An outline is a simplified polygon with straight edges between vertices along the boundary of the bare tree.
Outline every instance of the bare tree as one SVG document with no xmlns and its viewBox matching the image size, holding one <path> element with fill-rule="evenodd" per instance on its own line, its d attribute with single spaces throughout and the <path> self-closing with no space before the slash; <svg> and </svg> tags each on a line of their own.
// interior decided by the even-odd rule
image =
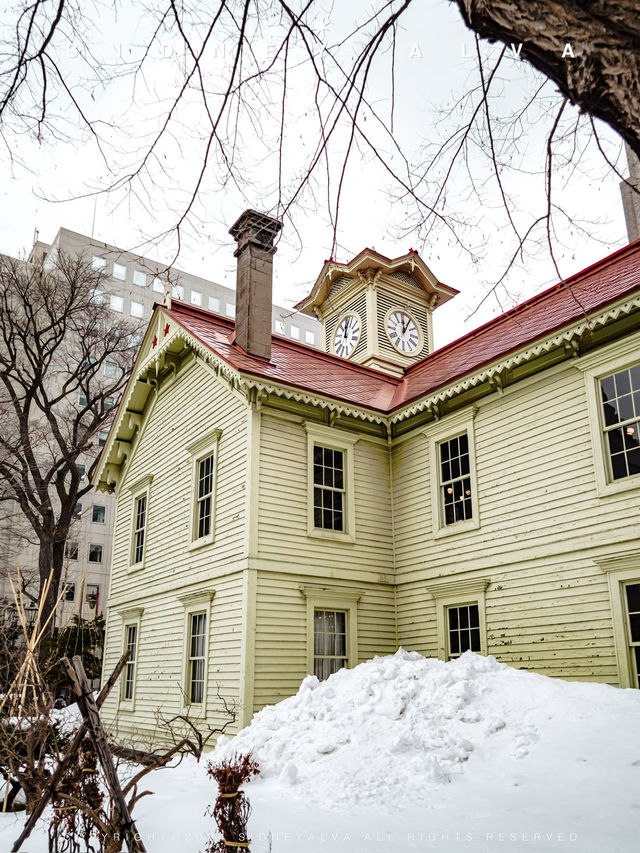
<svg viewBox="0 0 640 853">
<path fill-rule="evenodd" d="M 69 134 L 69 115 L 75 115 L 77 131 L 95 144 L 109 176 L 99 190 L 138 200 L 149 209 L 162 188 L 177 181 L 176 162 L 186 169 L 172 207 L 178 250 L 184 228 L 194 224 L 198 199 L 204 188 L 255 194 L 252 182 L 267 157 L 277 176 L 261 193 L 279 217 L 286 217 L 293 205 L 325 203 L 334 233 L 332 253 L 336 250 L 340 205 L 346 178 L 361 158 L 374 160 L 410 211 L 409 228 L 421 227 L 422 239 L 439 226 L 464 250 L 470 250 L 457 205 L 452 204 L 451 176 L 461 169 L 467 173 L 469 190 L 486 210 L 486 174 L 469 152 L 481 149 L 488 159 L 490 181 L 512 234 L 510 267 L 529 245 L 553 251 L 563 211 L 556 198 L 558 164 L 579 168 L 587 142 L 601 151 L 607 168 L 618 172 L 617 155 L 600 137 L 594 119 L 607 123 L 640 156 L 640 25 L 634 0 L 556 3 L 551 0 L 454 0 L 467 26 L 477 34 L 477 73 L 460 109 L 449 110 L 446 138 L 415 157 L 405 151 L 397 130 L 395 81 L 398 36 L 414 0 L 384 0 L 354 8 L 354 19 L 330 40 L 325 30 L 326 5 L 319 0 L 223 0 L 210 6 L 199 0 L 152 0 L 145 8 L 145 26 L 140 55 L 108 63 L 95 58 L 100 36 L 79 0 L 22 0 L 13 42 L 0 56 L 0 135 L 12 157 L 16 156 L 12 138 L 25 131 L 39 138 Z M 507 173 L 524 169 L 517 140 L 544 120 L 546 133 L 537 135 L 542 164 L 537 169 L 545 198 L 528 219 L 517 219 Z M 128 79 L 132 100 L 149 120 L 149 132 L 132 147 L 124 129 L 113 126 L 97 107 L 100 93 Z M 506 116 L 495 94 L 507 61 L 514 56 L 535 68 L 531 96 Z M 172 54 L 172 81 L 165 92 L 154 89 L 155 55 L 168 47 Z M 505 47 L 497 58 L 489 56 L 479 39 L 502 42 Z M 224 67 L 214 70 L 216 53 L 224 48 Z M 299 141 L 302 128 L 311 142 L 303 149 Z M 65 61 L 65 52 L 73 44 L 74 62 Z M 247 154 L 249 139 L 256 149 L 249 164 Z M 189 157 L 181 146 L 190 137 Z M 380 78 L 391 81 L 381 93 Z"/>
<path fill-rule="evenodd" d="M 0 415 L 3 427 L 0 436 L 0 507 L 10 507 L 3 523 L 11 523 L 11 513 L 17 505 L 22 520 L 30 526 L 38 551 L 38 575 L 41 592 L 51 574 L 52 579 L 43 611 L 43 625 L 55 606 L 64 565 L 65 544 L 72 524 L 77 503 L 90 489 L 89 481 L 97 459 L 97 432 L 104 428 L 126 382 L 138 343 L 139 324 L 123 321 L 115 325 L 102 294 L 103 274 L 81 258 L 60 255 L 52 268 L 0 257 Z"/>
</svg>

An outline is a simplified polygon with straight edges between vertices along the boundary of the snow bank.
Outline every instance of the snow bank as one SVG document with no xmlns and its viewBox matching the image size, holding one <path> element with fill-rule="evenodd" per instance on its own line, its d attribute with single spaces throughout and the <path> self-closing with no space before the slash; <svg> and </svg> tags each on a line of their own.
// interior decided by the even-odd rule
<svg viewBox="0 0 640 853">
<path fill-rule="evenodd" d="M 522 671 L 469 652 L 447 663 L 400 649 L 394 656 L 375 658 L 350 670 L 342 670 L 323 682 L 308 675 L 295 696 L 262 710 L 236 738 L 221 738 L 212 757 L 215 761 L 236 752 L 252 752 L 260 764 L 262 778 L 278 779 L 291 794 L 326 805 L 344 805 L 412 802 L 416 804 L 432 802 L 434 790 L 469 772 L 474 765 L 491 763 L 494 774 L 500 774 L 506 762 L 520 762 L 536 750 L 546 730 L 561 742 L 577 718 L 592 709 L 638 691 L 621 691 L 602 685 L 569 683 Z M 588 754 L 588 742 L 577 748 Z M 639 696 L 631 697 L 640 712 Z"/>
</svg>

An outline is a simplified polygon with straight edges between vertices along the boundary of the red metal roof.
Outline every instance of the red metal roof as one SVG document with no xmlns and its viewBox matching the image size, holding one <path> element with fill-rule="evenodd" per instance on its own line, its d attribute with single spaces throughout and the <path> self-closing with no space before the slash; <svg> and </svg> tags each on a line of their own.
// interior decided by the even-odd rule
<svg viewBox="0 0 640 853">
<path fill-rule="evenodd" d="M 168 312 L 172 318 L 238 371 L 363 407 L 386 413 L 447 385 L 478 369 L 616 302 L 640 288 L 640 240 L 519 305 L 470 333 L 440 349 L 408 368 L 403 377 L 397 378 L 277 336 L 273 336 L 271 361 L 249 355 L 229 340 L 234 328 L 232 322 L 206 311 L 174 301 Z"/>
</svg>

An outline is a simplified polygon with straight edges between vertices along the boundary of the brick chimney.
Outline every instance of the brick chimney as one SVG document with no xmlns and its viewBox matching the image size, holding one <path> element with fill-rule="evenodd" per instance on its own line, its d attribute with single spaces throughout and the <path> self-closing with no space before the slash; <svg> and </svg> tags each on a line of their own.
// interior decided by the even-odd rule
<svg viewBox="0 0 640 853">
<path fill-rule="evenodd" d="M 234 255 L 237 259 L 236 308 L 235 323 L 235 342 L 249 354 L 271 359 L 272 294 L 273 257 L 275 253 L 274 238 L 283 226 L 281 222 L 264 214 L 248 209 L 239 218 L 229 231 L 238 244 Z"/>
</svg>

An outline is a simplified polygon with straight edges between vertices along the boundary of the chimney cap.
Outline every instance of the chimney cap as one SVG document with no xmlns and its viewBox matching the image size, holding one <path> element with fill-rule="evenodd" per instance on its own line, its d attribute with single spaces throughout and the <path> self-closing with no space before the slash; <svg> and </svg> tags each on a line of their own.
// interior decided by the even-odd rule
<svg viewBox="0 0 640 853">
<path fill-rule="evenodd" d="M 238 251 L 250 242 L 267 251 L 274 250 L 273 244 L 275 237 L 282 228 L 282 222 L 265 214 L 248 208 L 228 231 L 238 243 Z"/>
</svg>

